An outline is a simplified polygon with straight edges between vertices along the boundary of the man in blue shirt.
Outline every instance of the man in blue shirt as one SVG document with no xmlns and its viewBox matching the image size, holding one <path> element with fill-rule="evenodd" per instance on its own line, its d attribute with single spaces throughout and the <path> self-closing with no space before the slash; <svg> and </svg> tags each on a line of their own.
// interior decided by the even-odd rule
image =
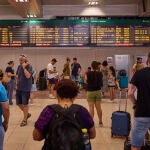
<svg viewBox="0 0 150 150">
<path fill-rule="evenodd" d="M 19 59 L 20 65 L 18 67 L 16 75 L 17 75 L 17 82 L 16 99 L 16 103 L 23 112 L 24 117 L 20 125 L 21 126 L 26 126 L 27 124 L 27 120 L 31 115 L 32 114 L 28 113 L 28 104 L 30 96 L 30 93 L 32 85 L 32 67 L 28 61 L 27 62 L 27 57 L 24 55 L 20 55 Z"/>
<path fill-rule="evenodd" d="M 77 62 L 77 58 L 73 58 L 73 63 L 71 65 L 71 80 L 74 81 L 78 81 L 78 76 L 80 75 L 81 69 L 81 65 Z"/>
<path fill-rule="evenodd" d="M 4 150 L 3 149 L 4 133 L 7 131 L 9 119 L 9 103 L 8 103 L 6 91 L 4 87 L 1 82 L 2 81 L 3 73 L 0 73 L 0 150 Z M 2 115 L 3 117 L 4 120 L 2 122 Z"/>
</svg>

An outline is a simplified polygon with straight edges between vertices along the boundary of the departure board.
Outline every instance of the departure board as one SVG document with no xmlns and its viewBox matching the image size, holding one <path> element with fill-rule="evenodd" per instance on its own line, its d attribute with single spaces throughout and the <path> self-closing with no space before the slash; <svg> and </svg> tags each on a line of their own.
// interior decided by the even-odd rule
<svg viewBox="0 0 150 150">
<path fill-rule="evenodd" d="M 112 46 L 150 46 L 150 18 L 124 19 L 119 18 L 119 19 L 111 18 L 105 19 L 101 18 L 99 19 L 92 17 L 85 17 L 87 18 L 73 19 L 67 18 L 61 19 L 39 20 L 0 20 L 0 47 L 58 47 L 63 47 L 72 46 L 80 47 L 85 46 L 89 47 Z"/>
<path fill-rule="evenodd" d="M 91 45 L 96 46 L 150 46 L 150 20 L 134 19 L 103 19 L 101 20 L 93 20 L 90 22 L 91 44 Z"/>
<path fill-rule="evenodd" d="M 35 22 L 30 22 L 29 30 L 30 40 L 30 46 L 88 46 L 89 44 L 89 21 L 79 20 L 65 20 L 67 21 L 61 20 L 50 20 L 48 21 L 42 21 L 37 23 Z"/>
<path fill-rule="evenodd" d="M 11 21 L 3 20 L 4 21 L 0 21 L 0 46 L 8 47 L 11 46 L 28 46 L 28 24 L 24 24 L 26 23 L 23 21 L 18 21 L 20 20 L 15 21 Z"/>
</svg>

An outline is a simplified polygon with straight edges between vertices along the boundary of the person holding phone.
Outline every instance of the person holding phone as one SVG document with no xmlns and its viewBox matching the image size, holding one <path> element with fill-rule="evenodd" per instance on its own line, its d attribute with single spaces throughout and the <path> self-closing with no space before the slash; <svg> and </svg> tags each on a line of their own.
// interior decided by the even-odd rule
<svg viewBox="0 0 150 150">
<path fill-rule="evenodd" d="M 27 121 L 30 116 L 31 118 L 31 114 L 27 111 L 30 111 L 28 110 L 28 106 L 30 95 L 30 93 L 32 85 L 32 68 L 31 64 L 27 61 L 27 57 L 24 55 L 20 55 L 19 57 L 19 61 L 20 65 L 18 67 L 16 75 L 17 86 L 16 95 L 16 103 L 20 109 L 23 113 L 23 119 L 21 123 L 20 122 L 20 126 L 25 126 L 27 125 Z"/>
</svg>

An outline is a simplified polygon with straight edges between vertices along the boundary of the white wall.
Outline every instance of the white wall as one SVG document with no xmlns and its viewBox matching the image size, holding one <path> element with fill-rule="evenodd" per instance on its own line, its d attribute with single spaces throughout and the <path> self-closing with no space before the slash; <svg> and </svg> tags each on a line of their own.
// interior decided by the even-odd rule
<svg viewBox="0 0 150 150">
<path fill-rule="evenodd" d="M 77 6 L 56 6 L 44 5 L 43 8 L 43 16 L 48 19 L 52 17 L 53 16 L 137 16 L 138 14 L 138 10 L 137 5 L 133 4 L 129 4 L 131 5 L 100 5 L 96 7 L 86 6 L 79 5 Z"/>
<path fill-rule="evenodd" d="M 18 62 L 18 56 L 23 53 L 24 54 L 25 54 L 29 57 L 29 61 L 31 61 L 34 67 L 39 71 L 47 66 L 47 64 L 53 57 L 57 58 L 58 62 L 56 65 L 60 73 L 61 73 L 66 57 L 70 57 L 72 59 L 73 57 L 77 57 L 78 59 L 78 63 L 79 61 L 83 68 L 83 72 L 85 71 L 88 66 L 90 66 L 91 61 L 96 60 L 101 62 L 107 58 L 108 56 L 112 56 L 112 57 L 116 54 L 129 54 L 131 59 L 130 63 L 131 65 L 131 67 L 134 63 L 134 57 L 137 55 L 147 55 L 148 52 L 150 52 L 149 47 L 99 47 L 91 48 L 87 47 L 83 48 L 75 48 L 69 47 L 71 48 L 0 48 L 0 68 L 6 69 L 5 68 L 6 66 L 8 61 L 10 60 L 14 60 L 15 62 L 15 69 L 17 68 Z"/>
<path fill-rule="evenodd" d="M 51 5 L 44 5 L 43 8 L 43 19 L 48 19 L 52 18 L 56 16 L 137 16 L 138 14 L 138 10 L 137 5 L 133 4 L 128 4 L 130 5 L 100 5 L 96 7 L 92 7 L 85 5 L 74 5 L 76 6 L 70 5 L 65 6 Z M 17 13 L 15 9 L 14 9 L 10 6 L 9 5 L 3 6 L 0 5 L 0 19 L 23 19 Z"/>
</svg>

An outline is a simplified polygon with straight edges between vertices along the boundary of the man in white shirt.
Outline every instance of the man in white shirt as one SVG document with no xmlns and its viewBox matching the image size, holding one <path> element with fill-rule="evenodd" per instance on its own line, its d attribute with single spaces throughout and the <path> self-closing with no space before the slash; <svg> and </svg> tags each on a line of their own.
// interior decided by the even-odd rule
<svg viewBox="0 0 150 150">
<path fill-rule="evenodd" d="M 55 65 L 57 61 L 56 58 L 53 58 L 49 64 L 47 66 L 47 71 L 49 82 L 49 87 L 48 85 L 49 93 L 49 97 L 51 98 L 55 98 L 54 93 L 55 79 L 54 80 L 55 74 L 57 71 L 54 71 L 54 63 Z"/>
</svg>

